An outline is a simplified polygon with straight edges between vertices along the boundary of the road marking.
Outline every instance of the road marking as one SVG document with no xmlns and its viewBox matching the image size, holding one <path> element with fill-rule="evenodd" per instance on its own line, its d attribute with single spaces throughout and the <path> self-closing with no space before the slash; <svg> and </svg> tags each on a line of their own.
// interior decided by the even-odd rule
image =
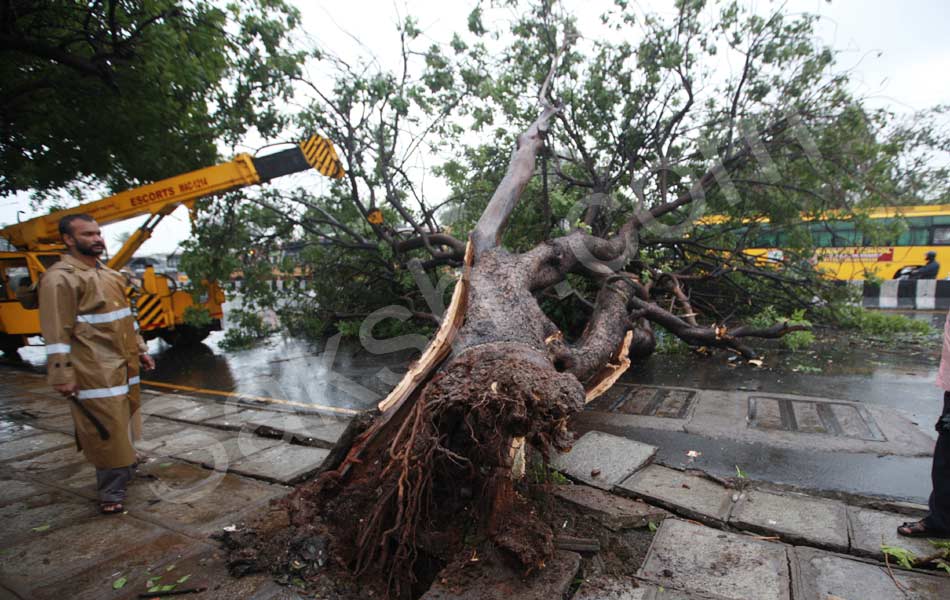
<svg viewBox="0 0 950 600">
<path fill-rule="evenodd" d="M 206 394 L 255 400 L 267 403 L 301 407 L 330 412 L 338 414 L 353 415 L 358 415 L 361 411 L 351 409 L 299 402 L 260 396 L 200 388 L 177 384 L 171 384 L 148 380 L 142 380 L 141 384 L 162 388 Z"/>
</svg>

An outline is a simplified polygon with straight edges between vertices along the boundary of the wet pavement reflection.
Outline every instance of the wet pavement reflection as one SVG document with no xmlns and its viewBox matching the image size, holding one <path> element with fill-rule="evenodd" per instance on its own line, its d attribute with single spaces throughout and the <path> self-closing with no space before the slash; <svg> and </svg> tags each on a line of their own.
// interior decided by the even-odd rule
<svg viewBox="0 0 950 600">
<path fill-rule="evenodd" d="M 656 355 L 631 367 L 622 380 L 637 384 L 797 394 L 855 401 L 904 411 L 922 430 L 930 432 L 940 410 L 942 393 L 934 384 L 940 351 L 938 337 L 926 343 L 867 343 L 854 336 L 829 341 L 814 350 L 791 352 L 775 342 L 755 345 L 764 351 L 765 364 L 760 368 L 728 360 L 727 353 Z M 357 342 L 341 342 L 339 337 L 313 343 L 276 334 L 250 350 L 226 351 L 219 346 L 224 332 L 214 332 L 204 343 L 192 348 L 173 348 L 155 339 L 149 345 L 158 367 L 142 379 L 176 385 L 334 407 L 362 409 L 372 408 L 399 380 L 416 354 L 415 350 L 373 355 Z M 752 478 L 823 490 L 837 490 L 924 502 L 929 492 L 930 459 L 785 450 L 674 432 L 630 428 L 614 432 L 660 446 L 658 462 L 680 468 L 689 449 L 703 452 L 704 460 L 694 466 L 722 476 L 733 475 L 737 464 Z M 45 353 L 41 346 L 22 349 L 20 355 L 36 369 L 45 369 Z M 929 321 L 939 332 L 947 315 L 943 311 L 908 313 L 915 318 Z"/>
<path fill-rule="evenodd" d="M 225 351 L 219 346 L 224 332 L 213 332 L 203 343 L 190 347 L 172 347 L 159 340 L 149 341 L 150 352 L 156 360 L 156 370 L 143 374 L 143 380 L 237 394 L 297 402 L 315 406 L 329 406 L 363 410 L 375 406 L 401 378 L 414 354 L 410 352 L 399 352 L 377 355 L 369 353 L 357 343 L 342 341 L 338 337 L 315 342 L 275 335 L 247 350 Z M 45 369 L 45 354 L 42 347 L 21 348 L 20 354 L 27 363 L 38 369 Z"/>
</svg>

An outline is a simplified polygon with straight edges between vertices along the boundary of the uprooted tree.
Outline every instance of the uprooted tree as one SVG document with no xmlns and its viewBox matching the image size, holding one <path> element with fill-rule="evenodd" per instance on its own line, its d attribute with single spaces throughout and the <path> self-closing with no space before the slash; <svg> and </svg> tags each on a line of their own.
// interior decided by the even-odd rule
<svg viewBox="0 0 950 600">
<path fill-rule="evenodd" d="M 339 466 L 299 490 L 289 504 L 293 526 L 312 527 L 315 519 L 331 533 L 336 555 L 358 572 L 386 573 L 396 595 L 410 595 L 418 575 L 415 562 L 448 562 L 463 548 L 465 535 L 485 536 L 523 572 L 541 569 L 554 552 L 554 533 L 533 513 L 529 502 L 515 490 L 513 467 L 520 447 L 526 443 L 543 455 L 571 449 L 568 419 L 582 408 L 587 397 L 610 385 L 623 370 L 629 351 L 649 351 L 654 341 L 648 323 L 656 322 L 691 342 L 732 348 L 750 356 L 742 337 L 778 337 L 796 327 L 781 322 L 768 329 L 702 327 L 659 307 L 637 275 L 608 266 L 627 264 L 632 240 L 645 224 L 676 203 L 631 217 L 614 237 L 603 238 L 580 232 L 549 240 L 524 253 L 512 253 L 499 245 L 505 226 L 535 168 L 535 160 L 556 107 L 546 106 L 537 120 L 520 136 L 507 172 L 470 237 L 465 272 L 439 334 L 420 362 L 382 405 L 382 412 L 351 445 Z M 580 337 L 572 344 L 542 310 L 535 294 L 563 281 L 571 272 L 591 279 L 599 288 L 593 311 Z M 666 288 L 682 311 L 691 312 L 688 299 L 671 276 Z"/>
<path fill-rule="evenodd" d="M 811 41 L 811 18 L 744 15 L 735 4 L 722 5 L 715 28 L 704 28 L 704 2 L 680 2 L 673 23 L 638 18 L 620 2 L 611 19 L 621 27 L 644 27 L 641 44 L 598 42 L 585 51 L 574 25 L 543 2 L 514 23 L 511 43 L 493 66 L 486 46 L 453 40 L 454 61 L 435 46 L 426 52 L 422 78 L 410 77 L 408 45 L 419 33 L 411 20 L 403 24 L 402 75 L 360 76 L 361 68 L 327 58 L 339 72 L 332 94 L 314 83 L 315 102 L 300 120 L 332 138 L 347 165 L 347 176 L 323 197 L 273 192 L 242 205 L 220 204 L 201 232 L 272 248 L 266 243 L 290 234 L 302 237 L 304 263 L 318 272 L 315 305 L 285 303 L 300 314 L 312 310 L 341 327 L 392 301 L 403 306 L 400 316 L 440 322 L 435 339 L 369 422 L 335 450 L 332 469 L 296 491 L 287 503 L 291 527 L 279 533 L 287 551 L 266 556 L 266 562 L 310 560 L 296 549 L 315 532 L 328 536 L 334 559 L 349 570 L 383 578 L 397 597 L 413 596 L 435 566 L 452 561 L 473 540 L 486 540 L 523 571 L 539 570 L 554 551 L 553 535 L 518 489 L 512 470 L 523 445 L 545 455 L 570 448 L 568 419 L 621 374 L 628 360 L 654 351 L 657 327 L 696 346 L 722 347 L 751 358 L 747 338 L 776 338 L 799 327 L 782 320 L 763 328 L 734 324 L 737 308 L 754 300 L 808 308 L 826 288 L 793 254 L 768 264 L 745 253 L 759 215 L 793 224 L 803 211 L 851 210 L 920 193 L 932 182 L 900 167 L 900 157 L 915 135 L 905 128 L 888 134 L 846 89 L 846 78 L 829 74 L 832 56 Z M 525 124 L 519 136 L 495 129 L 493 143 L 464 149 L 464 156 L 441 165 L 454 190 L 445 208 L 428 202 L 412 176 L 411 153 L 435 131 L 435 150 L 449 151 L 462 145 L 459 115 L 470 117 L 470 129 L 483 132 L 496 119 Z M 424 275 L 449 267 L 460 269 L 450 310 L 426 312 L 415 304 L 431 300 L 432 282 Z M 699 61 L 724 46 L 743 58 L 739 72 L 722 79 L 710 78 Z M 706 211 L 733 217 L 723 227 L 683 228 Z M 216 244 L 216 257 L 191 256 L 194 265 L 233 271 Z M 475 36 L 485 33 L 478 10 L 468 20 Z M 515 148 L 506 165 L 496 148 L 510 141 Z"/>
</svg>

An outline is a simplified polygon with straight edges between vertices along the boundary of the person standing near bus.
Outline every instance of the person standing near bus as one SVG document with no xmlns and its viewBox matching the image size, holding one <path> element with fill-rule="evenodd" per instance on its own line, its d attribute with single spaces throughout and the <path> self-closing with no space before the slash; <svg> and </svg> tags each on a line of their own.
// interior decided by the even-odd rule
<svg viewBox="0 0 950 600">
<path fill-rule="evenodd" d="M 950 538 L 950 312 L 945 322 L 941 359 L 936 384 L 944 390 L 942 413 L 936 424 L 938 436 L 934 452 L 931 475 L 933 488 L 929 500 L 929 514 L 920 521 L 903 523 L 897 530 L 900 535 L 913 537 Z"/>
<path fill-rule="evenodd" d="M 926 261 L 925 265 L 917 268 L 909 274 L 909 279 L 936 279 L 941 265 L 936 260 L 936 251 L 928 251 L 925 256 Z"/>
<path fill-rule="evenodd" d="M 148 355 L 146 343 L 137 332 L 137 324 L 126 297 L 124 276 L 100 263 L 98 257 L 106 250 L 99 226 L 90 215 L 74 214 L 59 220 L 59 232 L 69 252 L 44 273 L 39 285 L 39 304 L 41 332 L 46 344 L 48 381 L 56 391 L 69 399 L 78 449 L 82 450 L 86 459 L 95 466 L 100 513 L 121 514 L 127 486 L 132 477 L 136 456 L 132 441 L 141 435 L 141 420 L 139 399 L 140 363 L 147 369 L 154 368 L 154 360 Z"/>
</svg>

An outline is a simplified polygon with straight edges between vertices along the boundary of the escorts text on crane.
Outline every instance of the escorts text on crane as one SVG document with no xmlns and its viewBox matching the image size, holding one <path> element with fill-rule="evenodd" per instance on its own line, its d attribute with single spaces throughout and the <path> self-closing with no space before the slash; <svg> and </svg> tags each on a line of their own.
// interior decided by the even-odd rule
<svg viewBox="0 0 950 600">
<path fill-rule="evenodd" d="M 331 178 L 343 178 L 344 171 L 331 142 L 319 136 L 312 136 L 295 147 L 260 157 L 240 154 L 228 162 L 190 172 L 136 188 L 99 200 L 57 211 L 0 229 L 0 237 L 5 238 L 16 250 L 0 252 L 0 350 L 9 353 L 26 344 L 28 337 L 40 335 L 38 309 L 25 307 L 16 297 L 37 282 L 44 271 L 59 259 L 65 250 L 58 231 L 59 220 L 68 214 L 87 213 L 104 225 L 143 215 L 150 215 L 144 224 L 136 230 L 107 262 L 108 267 L 118 270 L 128 263 L 138 248 L 146 241 L 163 218 L 183 204 L 192 210 L 198 200 L 312 168 Z M 201 304 L 211 317 L 211 323 L 200 328 L 185 324 L 185 310 L 194 305 L 192 294 L 178 288 L 176 281 L 147 267 L 140 286 L 130 285 L 127 291 L 133 303 L 141 332 L 146 340 L 159 337 L 173 344 L 196 343 L 221 326 L 223 293 L 215 282 L 206 282 L 207 296 L 202 295 Z"/>
</svg>

